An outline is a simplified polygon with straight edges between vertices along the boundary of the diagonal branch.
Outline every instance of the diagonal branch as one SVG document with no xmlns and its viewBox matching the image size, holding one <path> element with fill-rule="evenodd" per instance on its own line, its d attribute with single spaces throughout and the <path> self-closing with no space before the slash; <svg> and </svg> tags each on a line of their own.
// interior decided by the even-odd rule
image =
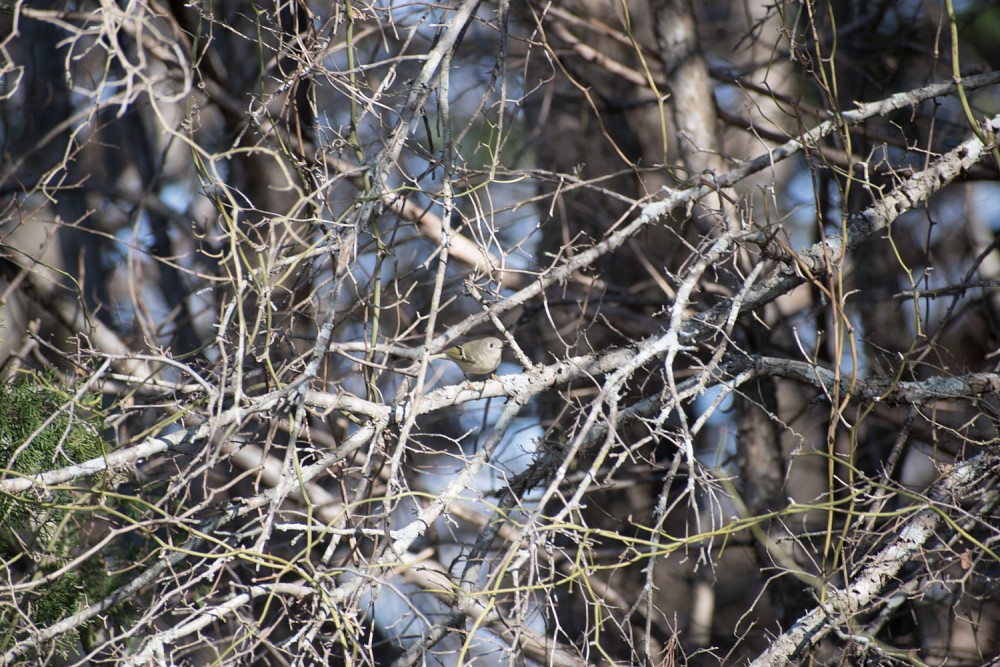
<svg viewBox="0 0 1000 667">
<path fill-rule="evenodd" d="M 986 452 L 969 460 L 958 463 L 931 488 L 924 507 L 903 526 L 896 538 L 868 560 L 845 589 L 830 589 L 828 593 L 829 601 L 813 609 L 805 615 L 790 629 L 775 639 L 767 650 L 751 663 L 751 667 L 775 667 L 788 664 L 807 652 L 833 629 L 847 624 L 853 616 L 875 604 L 884 592 L 895 585 L 902 568 L 921 553 L 922 548 L 932 539 L 947 516 L 947 508 L 953 508 L 958 499 L 976 491 L 985 477 L 997 474 L 1000 469 L 1000 456 L 995 452 Z"/>
</svg>

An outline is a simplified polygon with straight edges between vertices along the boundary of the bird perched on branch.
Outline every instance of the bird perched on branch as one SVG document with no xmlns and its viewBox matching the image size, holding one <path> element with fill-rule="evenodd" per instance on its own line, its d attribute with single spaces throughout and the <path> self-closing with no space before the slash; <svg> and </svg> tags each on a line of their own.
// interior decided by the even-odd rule
<svg viewBox="0 0 1000 667">
<path fill-rule="evenodd" d="M 492 374 L 500 365 L 503 349 L 503 342 L 495 337 L 484 337 L 468 341 L 462 344 L 447 348 L 440 354 L 432 357 L 436 359 L 448 359 L 452 361 L 467 375 L 485 375 Z"/>
</svg>

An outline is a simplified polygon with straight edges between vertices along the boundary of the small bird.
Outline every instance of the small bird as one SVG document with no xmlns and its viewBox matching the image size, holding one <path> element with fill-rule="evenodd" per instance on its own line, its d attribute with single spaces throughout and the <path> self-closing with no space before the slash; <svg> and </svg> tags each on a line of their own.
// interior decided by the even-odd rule
<svg viewBox="0 0 1000 667">
<path fill-rule="evenodd" d="M 434 358 L 445 358 L 454 362 L 465 374 L 482 375 L 492 374 L 500 365 L 503 349 L 503 344 L 501 340 L 495 337 L 482 337 L 446 349 Z"/>
</svg>

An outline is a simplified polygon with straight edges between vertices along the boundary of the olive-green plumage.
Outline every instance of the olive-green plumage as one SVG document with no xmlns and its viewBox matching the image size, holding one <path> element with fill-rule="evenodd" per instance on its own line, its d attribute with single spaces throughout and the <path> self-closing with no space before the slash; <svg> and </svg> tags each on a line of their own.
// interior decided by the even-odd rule
<svg viewBox="0 0 1000 667">
<path fill-rule="evenodd" d="M 456 363 L 465 374 L 484 375 L 493 373 L 499 366 L 502 356 L 503 344 L 500 339 L 493 337 L 484 337 L 451 347 L 443 351 L 441 358 L 446 358 Z"/>
</svg>

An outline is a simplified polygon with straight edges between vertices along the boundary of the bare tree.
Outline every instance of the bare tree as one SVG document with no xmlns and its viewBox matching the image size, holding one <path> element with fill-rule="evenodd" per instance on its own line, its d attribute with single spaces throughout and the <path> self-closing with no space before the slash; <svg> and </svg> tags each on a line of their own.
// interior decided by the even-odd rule
<svg viewBox="0 0 1000 667">
<path fill-rule="evenodd" d="M 405 3 L 16 1 L 0 4 L 0 253 L 4 390 L 0 399 L 0 664 L 395 664 L 985 664 L 1000 661 L 998 573 L 1000 206 L 998 3 L 625 2 Z M 504 360 L 494 375 L 466 377 L 443 357 L 444 350 L 486 335 L 504 341 Z"/>
</svg>

